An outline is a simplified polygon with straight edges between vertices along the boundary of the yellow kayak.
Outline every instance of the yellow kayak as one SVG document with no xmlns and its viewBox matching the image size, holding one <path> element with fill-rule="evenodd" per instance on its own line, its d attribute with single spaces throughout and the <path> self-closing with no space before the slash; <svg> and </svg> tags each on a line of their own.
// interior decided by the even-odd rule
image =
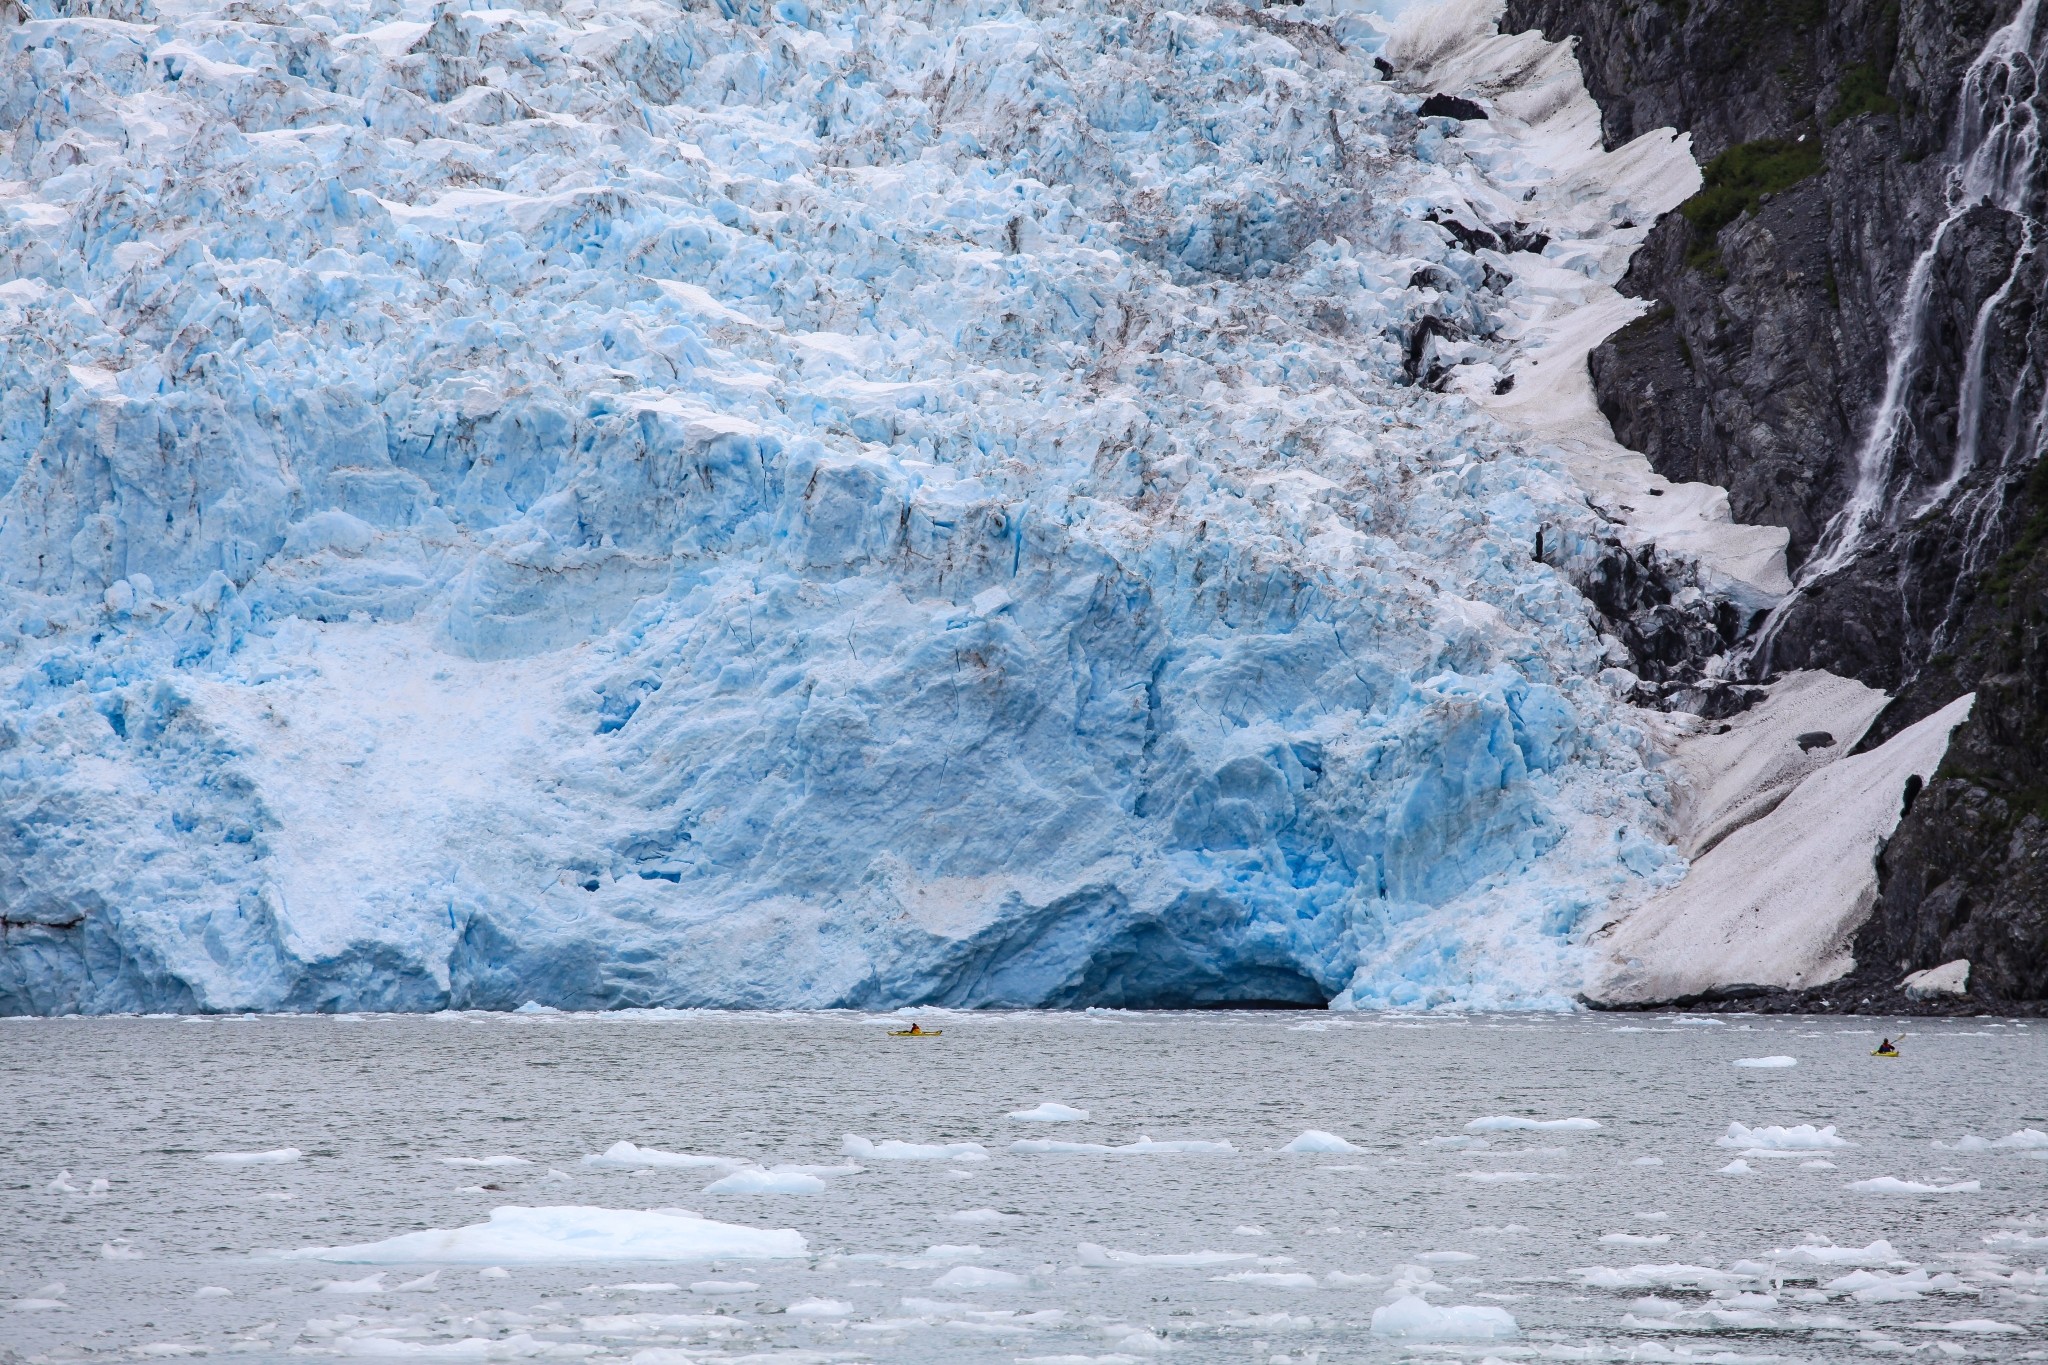
<svg viewBox="0 0 2048 1365">
<path fill-rule="evenodd" d="M 889 1031 L 888 1036 L 901 1038 L 906 1037 L 937 1037 L 942 1036 L 943 1030 L 911 1030 Z"/>
<path fill-rule="evenodd" d="M 1893 1050 L 1873 1050 L 1870 1055 L 1876 1057 L 1897 1059 L 1901 1056 L 1900 1052 L 1895 1049 Z"/>
</svg>

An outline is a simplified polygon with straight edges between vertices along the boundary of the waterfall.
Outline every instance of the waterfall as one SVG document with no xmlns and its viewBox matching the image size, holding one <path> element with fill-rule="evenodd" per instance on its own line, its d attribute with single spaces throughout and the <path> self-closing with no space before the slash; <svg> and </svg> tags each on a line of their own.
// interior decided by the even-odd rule
<svg viewBox="0 0 2048 1365">
<path fill-rule="evenodd" d="M 2040 85 L 2044 54 L 2041 0 L 2024 0 L 2012 20 L 1992 34 L 1964 77 L 1951 146 L 1946 215 L 1909 271 L 1903 310 L 1894 326 L 1883 396 L 1856 457 L 1856 482 L 1847 504 L 1828 522 L 1794 589 L 1773 609 L 1747 654 L 1755 672 L 1768 672 L 1773 643 L 1790 610 L 1810 586 L 1851 563 L 1871 528 L 1884 522 L 1885 500 L 1909 418 L 1908 400 L 1932 338 L 1936 266 L 1951 233 L 1971 209 L 1986 203 L 2019 217 L 2024 237 L 2006 277 L 1977 310 L 1958 388 L 1958 431 L 1948 473 L 1914 510 L 1916 517 L 1941 505 L 1975 467 L 1980 454 L 1988 342 L 1996 316 L 2009 297 L 2036 242 L 2041 214 L 2041 102 L 2048 94 Z M 1990 491 L 1981 489 L 1970 507 L 1957 509 L 1972 522 L 1965 572 L 1979 567 L 1977 549 L 1993 519 Z M 2037 437 L 2048 414 L 2033 421 Z"/>
</svg>

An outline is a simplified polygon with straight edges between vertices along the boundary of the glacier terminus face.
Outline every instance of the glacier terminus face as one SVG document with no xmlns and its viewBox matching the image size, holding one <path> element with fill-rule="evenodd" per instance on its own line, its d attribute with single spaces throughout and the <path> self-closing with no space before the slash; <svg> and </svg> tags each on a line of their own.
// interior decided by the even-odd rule
<svg viewBox="0 0 2048 1365">
<path fill-rule="evenodd" d="M 1251 1000 L 1351 1006 L 1565 1006 L 1585 970 L 1574 936 L 1679 875 L 1663 834 L 1665 790 L 1571 570 L 1613 533 L 1552 451 L 1503 427 L 1473 399 L 1538 307 L 1517 274 L 1608 278 L 1656 211 L 1616 189 L 1562 222 L 1505 223 L 1552 178 L 1521 120 L 1421 118 L 1419 96 L 1374 64 L 1425 7 L 1145 5 L 584 0 L 476 10 L 409 0 L 31 0 L 0 44 L 0 1013 L 491 1008 L 1180 1005 Z"/>
</svg>

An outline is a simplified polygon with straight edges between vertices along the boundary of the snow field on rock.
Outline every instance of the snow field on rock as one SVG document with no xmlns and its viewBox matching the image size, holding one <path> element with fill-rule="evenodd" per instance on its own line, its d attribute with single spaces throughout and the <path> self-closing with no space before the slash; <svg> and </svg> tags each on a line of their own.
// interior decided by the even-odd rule
<svg viewBox="0 0 2048 1365">
<path fill-rule="evenodd" d="M 1570 277 L 1612 276 L 1672 177 L 1583 168 L 1563 194 L 1526 199 L 1563 141 L 1425 119 L 1372 67 L 1389 23 L 1371 14 L 865 6 L 699 9 L 579 0 L 553 11 L 312 2 L 249 12 L 173 1 L 109 18 L 63 17 L 39 1 L 0 40 L 0 549 L 6 805 L 25 927 L 0 954 L 0 1007 L 11 1011 L 492 1006 L 1180 1003 L 1231 996 L 1380 1005 L 1562 1005 L 1583 972 L 1573 930 L 1674 877 L 1656 777 L 1570 573 L 1612 530 L 1551 458 L 1417 377 L 1480 369 Z M 1454 234 L 1529 202 L 1544 253 L 1471 250 Z"/>
</svg>

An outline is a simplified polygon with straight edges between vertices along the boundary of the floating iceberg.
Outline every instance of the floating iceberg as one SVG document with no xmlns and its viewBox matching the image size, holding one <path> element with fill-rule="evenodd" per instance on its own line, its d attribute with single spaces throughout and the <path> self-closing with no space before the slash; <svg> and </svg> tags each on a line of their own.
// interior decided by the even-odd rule
<svg viewBox="0 0 2048 1365">
<path fill-rule="evenodd" d="M 337 1247 L 316 1247 L 280 1253 L 288 1259 L 367 1264 L 564 1264 L 582 1262 L 654 1261 L 677 1262 L 804 1257 L 808 1248 L 803 1235 L 791 1229 L 767 1230 L 712 1221 L 668 1210 L 640 1212 L 573 1206 L 503 1207 L 492 1211 L 488 1222 L 451 1230 L 431 1229 L 372 1243 Z"/>
<path fill-rule="evenodd" d="M 253 1152 L 226 1152 L 207 1154 L 200 1159 L 208 1163 L 231 1166 L 244 1166 L 286 1164 L 295 1163 L 301 1159 L 302 1151 L 296 1148 L 282 1148 L 273 1150 Z"/>
<path fill-rule="evenodd" d="M 1507 1310 L 1489 1306 L 1437 1306 L 1416 1295 L 1408 1295 L 1373 1311 L 1370 1330 L 1376 1336 L 1423 1342 L 1489 1341 L 1512 1339 L 1519 1335 L 1517 1322 Z"/>
<path fill-rule="evenodd" d="M 1516 1116 L 1492 1116 L 1475 1119 L 1466 1124 L 1467 1133 L 1502 1131 L 1563 1131 L 1574 1132 L 1599 1130 L 1602 1124 L 1585 1116 L 1551 1120 L 1538 1120 Z"/>
<path fill-rule="evenodd" d="M 1031 1109 L 1011 1112 L 1008 1116 L 1011 1120 L 1036 1122 L 1063 1122 L 1086 1121 L 1089 1117 L 1088 1111 L 1049 1101 L 1040 1104 Z"/>
<path fill-rule="evenodd" d="M 627 1141 L 620 1141 L 600 1154 L 583 1156 L 581 1163 L 585 1168 L 603 1170 L 732 1168 L 743 1164 L 732 1159 L 687 1153 L 676 1153 L 648 1147 L 644 1148 Z"/>
<path fill-rule="evenodd" d="M 1585 965 L 1574 931 L 1681 874 L 1620 663 L 1579 591 L 1619 535 L 1550 445 L 1506 429 L 1478 403 L 1539 339 L 1527 324 L 1616 280 L 1653 219 L 1699 183 L 1682 141 L 1658 132 L 1609 155 L 1575 79 L 1450 133 L 1375 71 L 1373 26 L 1343 5 L 1275 22 L 1256 9 L 1130 17 L 1101 7 L 642 6 L 163 6 L 144 24 L 33 0 L 0 35 L 0 125 L 13 130 L 0 252 L 0 831 L 12 853 L 0 1013 L 228 1010 L 1288 1003 L 1567 1008 Z"/>
<path fill-rule="evenodd" d="M 990 1160 L 985 1147 L 975 1143 L 919 1144 L 896 1140 L 887 1140 L 877 1143 L 853 1134 L 846 1134 L 843 1139 L 841 1150 L 847 1155 L 866 1160 L 941 1160 L 961 1162 L 978 1162 Z"/>
<path fill-rule="evenodd" d="M 1793 1152 L 1847 1148 L 1856 1145 L 1839 1136 L 1833 1124 L 1818 1128 L 1810 1124 L 1750 1128 L 1738 1122 L 1731 1122 L 1725 1134 L 1715 1144 L 1725 1148 L 1743 1148 L 1747 1156 L 1759 1152 Z"/>
<path fill-rule="evenodd" d="M 750 1167 L 737 1170 L 704 1187 L 703 1194 L 811 1194 L 824 1192 L 828 1187 L 826 1182 L 814 1175 L 801 1171 Z"/>
<path fill-rule="evenodd" d="M 1279 1149 L 1281 1153 L 1294 1154 L 1334 1154 L 1357 1153 L 1363 1149 L 1336 1135 L 1320 1130 L 1307 1130 Z"/>
</svg>

